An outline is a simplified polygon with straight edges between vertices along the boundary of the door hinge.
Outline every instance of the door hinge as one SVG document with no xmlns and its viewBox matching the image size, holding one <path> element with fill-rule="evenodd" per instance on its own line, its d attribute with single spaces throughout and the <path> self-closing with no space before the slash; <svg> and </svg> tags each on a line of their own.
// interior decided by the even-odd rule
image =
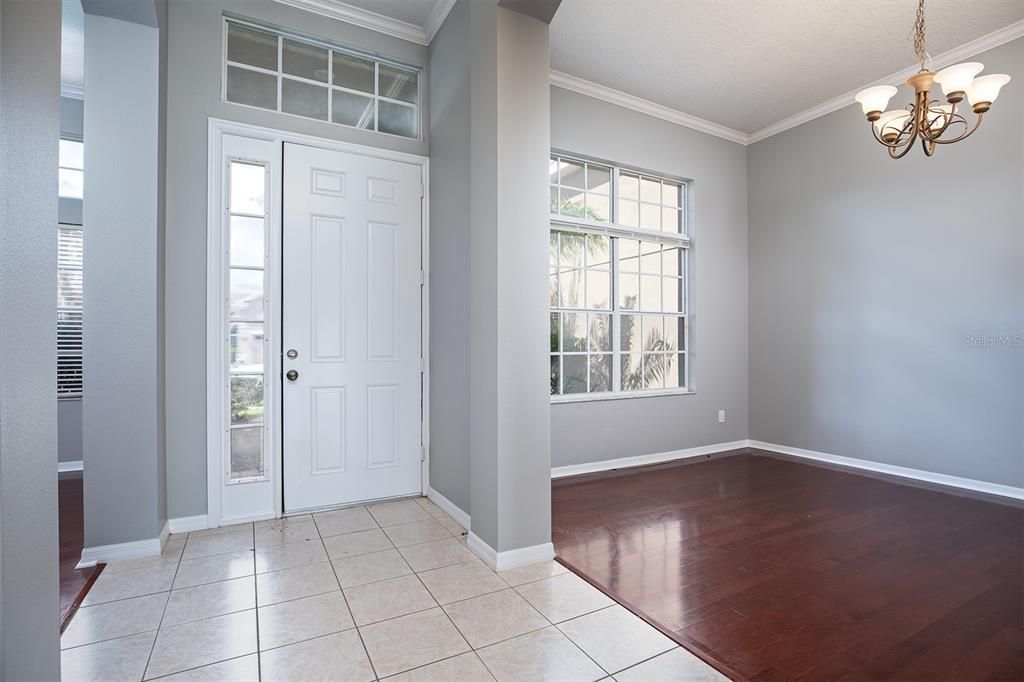
<svg viewBox="0 0 1024 682">
<path fill-rule="evenodd" d="M 421 462 L 425 461 L 425 447 L 421 445 Z"/>
<path fill-rule="evenodd" d="M 424 183 L 421 182 L 420 189 L 420 193 L 421 199 L 425 197 L 425 187 Z"/>
<path fill-rule="evenodd" d="M 424 372 L 426 367 L 425 362 L 425 358 L 421 356 L 420 361 L 420 372 L 422 373 Z"/>
<path fill-rule="evenodd" d="M 421 287 L 425 284 L 425 272 L 424 270 L 420 270 L 419 277 L 419 281 Z"/>
</svg>

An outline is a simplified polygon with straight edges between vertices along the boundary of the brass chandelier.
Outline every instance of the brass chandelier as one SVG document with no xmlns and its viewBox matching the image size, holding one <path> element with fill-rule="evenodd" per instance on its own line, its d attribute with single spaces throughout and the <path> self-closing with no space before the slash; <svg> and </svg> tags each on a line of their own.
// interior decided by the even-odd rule
<svg viewBox="0 0 1024 682">
<path fill-rule="evenodd" d="M 875 139 L 886 147 L 891 158 L 898 159 L 907 154 L 916 140 L 920 139 L 925 155 L 932 156 L 938 144 L 951 144 L 967 138 L 979 127 L 985 113 L 989 111 L 1001 88 L 1010 81 L 1010 76 L 1003 74 L 977 75 L 984 67 L 982 63 L 972 62 L 957 64 L 933 73 L 925 64 L 929 59 L 925 47 L 925 23 L 924 0 L 919 0 L 914 28 L 914 50 L 922 69 L 905 82 L 916 90 L 914 102 L 903 109 L 884 110 L 890 99 L 897 94 L 897 88 L 887 85 L 871 87 L 859 92 L 854 99 L 862 105 Z M 957 108 L 966 98 L 976 117 L 972 126 Z M 934 82 L 940 85 L 948 103 L 943 105 L 929 94 Z"/>
</svg>

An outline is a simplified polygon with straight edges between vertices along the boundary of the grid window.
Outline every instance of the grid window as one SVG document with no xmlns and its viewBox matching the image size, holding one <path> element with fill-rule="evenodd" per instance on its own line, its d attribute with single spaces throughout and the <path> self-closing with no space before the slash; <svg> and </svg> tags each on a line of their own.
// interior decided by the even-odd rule
<svg viewBox="0 0 1024 682">
<path fill-rule="evenodd" d="M 419 121 L 420 71 L 414 68 L 388 63 L 327 44 L 283 35 L 269 30 L 226 20 L 224 97 L 226 101 L 414 139 L 419 138 Z"/>
<path fill-rule="evenodd" d="M 680 183 L 623 171 L 619 173 L 618 194 L 618 222 L 627 227 L 638 227 L 643 229 L 685 234 L 684 224 L 685 200 L 684 186 Z"/>
<path fill-rule="evenodd" d="M 265 474 L 265 428 L 264 361 L 266 346 L 264 327 L 265 278 L 267 231 L 266 195 L 267 187 L 267 169 L 264 165 L 231 160 L 228 167 L 228 246 L 228 323 L 226 333 L 228 361 L 228 384 L 230 392 L 230 440 L 229 481 L 258 479 Z"/>
<path fill-rule="evenodd" d="M 549 163 L 550 199 L 551 214 L 598 222 L 608 222 L 611 218 L 611 201 L 612 169 L 606 166 L 577 160 L 552 157 Z"/>
<path fill-rule="evenodd" d="M 555 396 L 604 395 L 658 391 L 687 391 L 687 262 L 690 243 L 685 234 L 685 184 L 553 155 L 551 160 L 552 222 L 549 263 L 551 395 Z M 593 188 L 599 197 L 617 197 L 616 209 L 601 221 L 588 212 Z M 642 215 L 649 216 L 641 226 Z"/>
</svg>

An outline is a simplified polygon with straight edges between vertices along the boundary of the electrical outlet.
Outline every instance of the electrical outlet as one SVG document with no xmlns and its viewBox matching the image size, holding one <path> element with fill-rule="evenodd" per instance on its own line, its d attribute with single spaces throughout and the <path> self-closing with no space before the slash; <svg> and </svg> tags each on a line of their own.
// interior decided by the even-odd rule
<svg viewBox="0 0 1024 682">
<path fill-rule="evenodd" d="M 718 413 L 718 422 L 721 423 L 725 423 L 726 419 L 726 414 L 725 410 L 719 410 Z"/>
</svg>

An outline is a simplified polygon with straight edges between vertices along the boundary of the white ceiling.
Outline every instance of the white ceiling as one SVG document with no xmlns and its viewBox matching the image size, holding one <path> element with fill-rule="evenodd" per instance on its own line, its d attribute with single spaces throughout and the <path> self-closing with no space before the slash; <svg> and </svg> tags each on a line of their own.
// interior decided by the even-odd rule
<svg viewBox="0 0 1024 682">
<path fill-rule="evenodd" d="M 915 64 L 911 38 L 917 0 L 564 0 L 551 23 L 551 68 L 748 134 Z M 926 10 L 929 54 L 938 55 L 1024 18 L 1024 0 L 928 0 Z"/>
</svg>

